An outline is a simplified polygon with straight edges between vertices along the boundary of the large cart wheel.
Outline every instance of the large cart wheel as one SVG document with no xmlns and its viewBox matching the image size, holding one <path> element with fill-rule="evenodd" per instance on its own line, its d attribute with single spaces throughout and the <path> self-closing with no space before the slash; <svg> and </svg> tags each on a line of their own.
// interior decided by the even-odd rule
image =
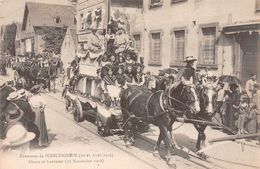
<svg viewBox="0 0 260 169">
<path fill-rule="evenodd" d="M 110 134 L 110 130 L 108 126 L 104 125 L 99 116 L 97 116 L 96 121 L 97 127 L 97 131 L 100 136 L 104 137 L 109 135 Z"/>
<path fill-rule="evenodd" d="M 73 112 L 74 120 L 78 122 L 82 122 L 84 120 L 83 111 L 81 104 L 79 100 L 75 100 L 74 104 L 73 105 L 74 111 Z"/>
</svg>

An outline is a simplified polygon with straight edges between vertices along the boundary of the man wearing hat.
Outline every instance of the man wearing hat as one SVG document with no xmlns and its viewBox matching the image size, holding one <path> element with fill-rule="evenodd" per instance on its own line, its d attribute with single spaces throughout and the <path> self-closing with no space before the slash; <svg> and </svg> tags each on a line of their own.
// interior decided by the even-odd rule
<svg viewBox="0 0 260 169">
<path fill-rule="evenodd" d="M 0 138 L 4 137 L 5 124 L 4 121 L 5 118 L 4 111 L 6 107 L 8 102 L 7 101 L 6 99 L 10 93 L 14 91 L 14 89 L 10 86 L 6 85 L 6 83 L 2 81 L 0 81 Z"/>
<path fill-rule="evenodd" d="M 185 59 L 186 64 L 185 68 L 184 68 L 181 70 L 180 71 L 177 78 L 179 80 L 185 85 L 190 85 L 194 84 L 195 77 L 196 71 L 194 67 L 194 63 L 197 59 L 192 56 L 187 56 Z"/>
</svg>

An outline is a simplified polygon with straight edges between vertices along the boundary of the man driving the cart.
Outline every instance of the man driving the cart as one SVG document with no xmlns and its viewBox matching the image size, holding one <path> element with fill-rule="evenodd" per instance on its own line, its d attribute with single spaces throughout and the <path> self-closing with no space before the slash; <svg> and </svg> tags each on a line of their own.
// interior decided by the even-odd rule
<svg viewBox="0 0 260 169">
<path fill-rule="evenodd" d="M 188 56 L 185 58 L 186 66 L 182 69 L 181 69 L 176 79 L 176 81 L 180 81 L 185 85 L 192 85 L 194 84 L 196 71 L 194 67 L 194 63 L 197 59 L 192 56 Z"/>
</svg>

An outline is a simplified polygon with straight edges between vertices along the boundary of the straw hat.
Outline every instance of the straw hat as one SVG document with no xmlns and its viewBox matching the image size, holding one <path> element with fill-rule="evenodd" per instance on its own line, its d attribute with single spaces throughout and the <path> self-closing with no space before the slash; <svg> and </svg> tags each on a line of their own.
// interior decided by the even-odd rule
<svg viewBox="0 0 260 169">
<path fill-rule="evenodd" d="M 13 92 L 9 94 L 7 98 L 8 101 L 14 101 L 20 99 L 22 96 L 17 92 Z"/>
<path fill-rule="evenodd" d="M 197 59 L 193 57 L 195 56 L 187 56 L 186 55 L 184 63 L 185 62 L 189 62 L 198 60 Z"/>
<path fill-rule="evenodd" d="M 32 87 L 30 91 L 31 93 L 36 94 L 37 94 L 41 91 L 42 87 L 40 85 L 36 85 Z"/>
<path fill-rule="evenodd" d="M 20 124 L 18 123 L 9 128 L 6 135 L 6 139 L 4 140 L 3 144 L 7 146 L 16 146 L 24 144 L 34 139 L 35 138 L 35 134 L 31 132 L 27 132 L 25 128 Z"/>
<path fill-rule="evenodd" d="M 26 96 L 26 90 L 25 89 L 21 89 L 16 92 L 22 97 Z"/>
</svg>

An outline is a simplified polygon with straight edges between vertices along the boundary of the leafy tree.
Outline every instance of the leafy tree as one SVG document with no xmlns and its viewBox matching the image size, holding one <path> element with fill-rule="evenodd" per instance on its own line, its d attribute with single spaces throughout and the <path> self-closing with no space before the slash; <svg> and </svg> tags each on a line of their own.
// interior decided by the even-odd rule
<svg viewBox="0 0 260 169">
<path fill-rule="evenodd" d="M 3 47 L 3 51 L 8 52 L 13 56 L 15 55 L 15 44 L 16 30 L 17 28 L 16 23 L 14 23 L 6 25 L 5 34 L 4 32 Z"/>
<path fill-rule="evenodd" d="M 61 52 L 61 48 L 66 31 L 66 28 L 50 27 L 37 27 L 36 30 L 37 34 L 41 35 L 42 37 L 42 39 L 46 42 L 43 45 L 44 49 L 44 52 L 48 52 L 51 53 L 53 52 L 57 54 Z"/>
</svg>

